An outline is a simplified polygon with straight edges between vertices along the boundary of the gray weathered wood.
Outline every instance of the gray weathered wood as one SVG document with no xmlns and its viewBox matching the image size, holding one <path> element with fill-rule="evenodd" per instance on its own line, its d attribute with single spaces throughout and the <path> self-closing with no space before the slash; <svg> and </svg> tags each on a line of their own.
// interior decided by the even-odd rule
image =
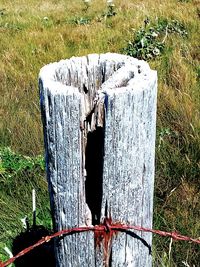
<svg viewBox="0 0 200 267">
<path fill-rule="evenodd" d="M 85 57 L 73 58 L 50 64 L 42 68 L 40 72 L 39 82 L 41 98 L 41 105 L 45 143 L 47 173 L 55 231 L 76 226 L 98 224 L 103 221 L 106 216 L 111 217 L 113 222 L 117 222 L 146 227 L 152 227 L 155 138 L 157 77 L 156 72 L 151 70 L 146 62 L 122 55 L 109 53 L 100 55 L 94 54 Z M 83 233 L 65 237 L 55 243 L 57 262 L 57 266 L 94 266 L 98 267 L 109 266 L 151 266 L 151 257 L 150 253 L 152 234 L 134 231 L 131 237 L 131 233 L 119 233 L 112 236 L 112 240 L 106 243 L 91 232 Z"/>
</svg>

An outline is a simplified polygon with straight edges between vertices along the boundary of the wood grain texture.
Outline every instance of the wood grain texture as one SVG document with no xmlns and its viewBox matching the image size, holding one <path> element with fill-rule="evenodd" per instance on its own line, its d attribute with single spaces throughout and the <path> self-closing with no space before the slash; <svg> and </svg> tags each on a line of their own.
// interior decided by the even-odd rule
<svg viewBox="0 0 200 267">
<path fill-rule="evenodd" d="M 146 227 L 152 227 L 155 143 L 157 76 L 155 71 L 151 70 L 146 62 L 122 55 L 109 53 L 100 55 L 94 54 L 78 58 L 73 58 L 50 64 L 41 69 L 39 79 L 41 106 L 45 143 L 47 173 L 55 231 L 76 226 L 96 224 L 101 223 L 106 216 L 110 216 L 114 222 L 136 225 Z M 83 233 L 65 237 L 56 241 L 57 266 L 114 266 L 151 266 L 151 233 L 128 232 L 130 233 L 119 233 L 113 236 L 106 244 L 104 239 L 100 243 L 93 233 Z"/>
</svg>

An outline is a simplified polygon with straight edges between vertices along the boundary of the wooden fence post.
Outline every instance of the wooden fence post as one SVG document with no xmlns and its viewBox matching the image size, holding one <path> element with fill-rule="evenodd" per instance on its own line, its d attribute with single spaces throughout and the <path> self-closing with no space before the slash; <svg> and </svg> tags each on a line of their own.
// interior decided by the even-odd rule
<svg viewBox="0 0 200 267">
<path fill-rule="evenodd" d="M 101 224 L 106 216 L 112 219 L 113 223 L 121 223 L 152 228 L 152 222 L 154 173 L 157 79 L 157 73 L 151 70 L 146 62 L 123 55 L 109 53 L 100 55 L 94 54 L 83 57 L 76 57 L 47 65 L 41 69 L 39 79 L 41 106 L 45 144 L 47 173 L 54 226 L 56 231 L 77 226 Z M 136 231 L 129 231 L 105 236 L 95 234 L 91 232 L 86 232 L 60 238 L 55 241 L 55 248 L 58 267 L 112 266 L 151 267 L 151 257 L 152 234 Z"/>
</svg>

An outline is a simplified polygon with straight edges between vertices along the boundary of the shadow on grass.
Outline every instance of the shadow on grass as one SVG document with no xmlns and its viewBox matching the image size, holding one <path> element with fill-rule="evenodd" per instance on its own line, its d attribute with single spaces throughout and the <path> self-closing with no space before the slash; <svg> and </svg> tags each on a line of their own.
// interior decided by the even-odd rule
<svg viewBox="0 0 200 267">
<path fill-rule="evenodd" d="M 45 243 L 42 245 L 36 248 L 25 255 L 15 260 L 15 267 L 42 267 L 46 266 L 50 267 L 54 267 L 56 266 L 54 253 L 53 243 L 53 239 L 47 243 Z M 15 255 L 26 248 L 34 244 L 42 238 L 52 233 L 43 226 L 34 226 L 24 232 L 20 233 L 13 241 L 12 248 L 12 253 Z"/>
</svg>

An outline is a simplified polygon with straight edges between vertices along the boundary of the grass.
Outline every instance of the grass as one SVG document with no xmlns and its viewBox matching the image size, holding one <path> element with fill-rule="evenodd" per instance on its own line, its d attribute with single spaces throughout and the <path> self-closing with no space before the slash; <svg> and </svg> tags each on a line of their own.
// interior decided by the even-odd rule
<svg viewBox="0 0 200 267">
<path fill-rule="evenodd" d="M 159 82 L 157 124 L 156 168 L 154 218 L 154 227 L 165 230 L 176 230 L 184 234 L 198 237 L 200 226 L 199 182 L 200 172 L 200 103 L 199 82 L 200 74 L 199 63 L 200 59 L 199 14 L 200 7 L 198 1 L 155 0 L 139 1 L 127 0 L 115 1 L 114 14 L 110 16 L 110 11 L 105 1 L 93 0 L 87 9 L 82 1 L 52 0 L 43 1 L 33 0 L 13 0 L 12 2 L 0 0 L 0 33 L 1 37 L 0 52 L 0 90 L 1 94 L 0 103 L 0 140 L 2 163 L 0 169 L 0 230 L 1 234 L 0 243 L 0 259 L 6 257 L 3 247 L 10 244 L 12 238 L 22 229 L 20 218 L 31 214 L 31 191 L 34 186 L 37 190 L 38 202 L 38 220 L 47 226 L 50 226 L 47 186 L 44 176 L 44 172 L 39 155 L 43 155 L 43 141 L 37 81 L 40 68 L 47 63 L 74 56 L 85 55 L 89 53 L 124 52 L 130 41 L 134 42 L 138 32 L 142 29 L 146 32 L 152 26 L 159 25 L 160 21 L 178 21 L 182 24 L 188 33 L 185 37 L 176 32 L 160 35 L 161 39 L 156 41 L 162 41 L 165 37 L 164 48 L 158 56 L 148 59 L 152 68 L 158 71 Z M 199 246 L 193 244 L 181 242 L 172 242 L 168 239 L 154 237 L 155 266 L 198 266 L 198 259 L 200 255 Z M 145 29 L 144 21 L 148 16 L 150 22 Z M 5 150 L 8 146 L 12 150 Z M 25 159 L 23 155 L 31 157 Z"/>
<path fill-rule="evenodd" d="M 0 148 L 0 159 L 1 157 L 0 166 L 0 230 L 1 234 L 0 239 L 0 258 L 4 259 L 9 256 L 5 254 L 4 246 L 11 247 L 12 239 L 24 229 L 21 221 L 26 215 L 28 218 L 31 225 L 32 220 L 32 189 L 36 188 L 37 204 L 37 223 L 43 225 L 48 228 L 52 228 L 51 222 L 47 189 L 47 184 L 44 178 L 44 159 L 40 156 L 32 158 L 15 153 L 8 148 Z"/>
</svg>

